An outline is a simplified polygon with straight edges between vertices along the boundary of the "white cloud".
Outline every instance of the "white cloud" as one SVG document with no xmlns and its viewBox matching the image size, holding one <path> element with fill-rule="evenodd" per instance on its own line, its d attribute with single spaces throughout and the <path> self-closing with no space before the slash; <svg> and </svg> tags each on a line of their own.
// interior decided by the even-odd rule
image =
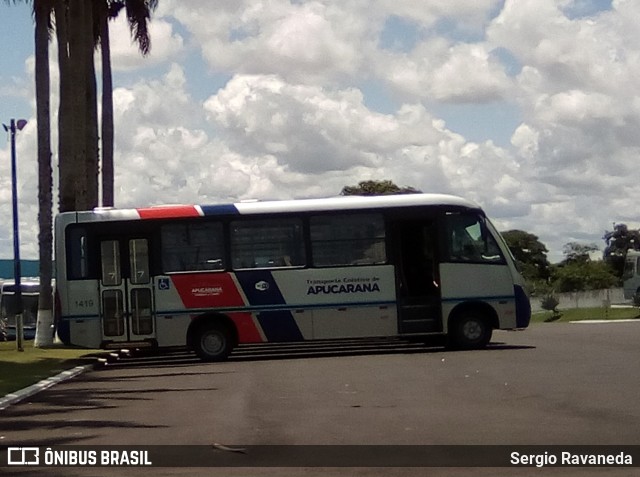
<svg viewBox="0 0 640 477">
<path fill-rule="evenodd" d="M 448 58 L 433 74 L 433 78 L 430 90 L 436 99 L 460 102 L 482 102 L 507 98 L 512 91 L 511 82 L 504 71 L 502 66 L 493 61 L 485 47 L 478 45 L 465 45 L 453 46 L 449 51 Z"/>
<path fill-rule="evenodd" d="M 448 20 L 457 22 L 461 29 L 469 31 L 479 31 L 487 20 L 489 15 L 499 5 L 501 0 L 479 0 L 471 2 L 467 0 L 451 0 L 444 2 L 417 2 L 413 0 L 381 0 L 374 8 L 378 9 L 384 15 L 395 15 L 412 19 L 427 27 L 431 27 L 439 21 Z"/>
<path fill-rule="evenodd" d="M 36 122 L 30 119 L 25 128 L 16 134 L 16 166 L 18 207 L 19 233 L 21 240 L 21 257 L 37 257 L 37 209 L 37 166 L 35 142 Z M 0 150 L 0 216 L 3 217 L 0 238 L 0 257 L 13 257 L 13 232 L 12 193 L 12 173 L 10 148 Z"/>
<path fill-rule="evenodd" d="M 368 179 L 389 179 L 430 192 L 454 192 L 480 202 L 503 228 L 520 228 L 536 234 L 558 256 L 564 242 L 585 239 L 598 242 L 602 233 L 616 219 L 634 224 L 634 191 L 640 175 L 636 166 L 640 151 L 640 99 L 635 82 L 640 73 L 640 38 L 636 31 L 640 16 L 640 4 L 632 0 L 614 0 L 611 10 L 600 11 L 593 4 L 551 0 L 498 0 L 434 2 L 353 0 L 348 2 L 271 0 L 211 1 L 162 1 L 152 23 L 152 54 L 141 59 L 123 18 L 112 24 L 113 67 L 131 73 L 115 90 L 117 206 L 131 206 L 175 202 L 209 202 L 247 198 L 278 198 L 333 195 L 345 185 Z M 499 148 L 491 140 L 470 142 L 463 129 L 446 124 L 437 114 L 449 105 L 490 104 L 497 108 L 506 102 L 520 109 L 509 146 Z M 35 222 L 34 168 L 24 167 L 21 176 L 25 227 Z M 410 24 L 412 37 L 399 48 L 385 48 L 380 39 L 386 29 Z M 8 213 L 6 198 L 8 149 L 0 149 L 0 213 Z M 19 156 L 35 160 L 34 130 L 21 133 Z M 0 252 L 11 250 L 6 233 L 0 237 Z M 28 230 L 25 248 L 33 252 L 34 233 Z M 3 89 L 3 97 L 32 94 Z M 206 65 L 193 65 L 198 52 Z M 402 40 L 403 31 L 393 31 L 391 37 Z M 381 91 L 382 98 L 371 98 L 371 90 Z M 385 102 L 385 115 L 374 109 Z"/>
<path fill-rule="evenodd" d="M 362 44 L 367 26 L 362 16 L 355 15 L 348 9 L 341 8 L 331 3 L 314 2 L 293 3 L 283 0 L 256 2 L 247 0 L 238 2 L 219 2 L 213 10 L 210 3 L 201 0 L 191 2 L 187 5 L 182 2 L 167 2 L 162 12 L 172 16 L 185 25 L 193 36 L 192 41 L 202 49 L 202 54 L 211 68 L 250 74 L 274 73 L 297 82 L 330 79 L 336 75 L 354 75 L 363 64 Z"/>
<path fill-rule="evenodd" d="M 222 132 L 222 138 L 245 157 L 272 157 L 285 173 L 305 174 L 307 185 L 320 181 L 329 174 L 342 173 L 341 181 L 331 189 L 325 188 L 323 196 L 337 193 L 345 185 L 369 178 L 390 178 L 400 184 L 413 186 L 428 192 L 456 192 L 492 206 L 500 214 L 526 213 L 526 193 L 517 177 L 519 166 L 507 152 L 490 144 L 467 143 L 464 138 L 449 131 L 421 105 L 406 105 L 394 115 L 383 115 L 365 108 L 361 93 L 354 90 L 326 90 L 320 87 L 288 84 L 276 76 L 237 76 L 204 104 L 210 119 Z M 306 195 L 306 189 L 300 189 L 301 181 L 285 187 L 290 196 Z M 484 185 L 496 182 L 497 189 L 489 190 Z"/>
<path fill-rule="evenodd" d="M 174 31 L 170 23 L 161 18 L 153 18 L 149 25 L 149 33 L 151 40 L 151 51 L 143 60 L 137 44 L 133 42 L 124 12 L 115 20 L 110 22 L 110 47 L 113 71 L 126 71 L 155 65 L 174 60 L 184 49 L 184 39 Z"/>
<path fill-rule="evenodd" d="M 499 216 L 527 214 L 527 194 L 517 176 L 519 166 L 507 152 L 490 144 L 474 144 L 449 131 L 420 104 L 406 105 L 393 115 L 383 115 L 367 108 L 359 91 L 352 88 L 342 90 L 288 83 L 276 76 L 238 75 L 206 102 L 199 113 L 180 79 L 182 70 L 174 65 L 162 79 L 139 83 L 128 89 L 121 88 L 116 91 L 116 118 L 119 125 L 116 163 L 117 203 L 120 207 L 154 203 L 201 203 L 252 198 L 282 198 L 335 195 L 345 186 L 369 178 L 388 178 L 402 185 L 410 185 L 429 192 L 451 192 L 460 193 L 487 205 Z M 487 183 L 498 183 L 495 189 L 486 188 Z M 188 116 L 191 121 L 178 121 Z"/>
<path fill-rule="evenodd" d="M 205 103 L 205 107 L 215 124 L 222 127 L 232 145 L 247 154 L 266 153 L 278 153 L 279 159 L 294 171 L 314 172 L 344 169 L 355 165 L 376 166 L 379 155 L 397 135 L 398 124 L 385 115 L 371 113 L 363 106 L 361 93 L 351 89 L 326 93 L 322 88 L 302 85 L 291 85 L 274 76 L 238 76 L 231 80 L 224 89 Z"/>
</svg>

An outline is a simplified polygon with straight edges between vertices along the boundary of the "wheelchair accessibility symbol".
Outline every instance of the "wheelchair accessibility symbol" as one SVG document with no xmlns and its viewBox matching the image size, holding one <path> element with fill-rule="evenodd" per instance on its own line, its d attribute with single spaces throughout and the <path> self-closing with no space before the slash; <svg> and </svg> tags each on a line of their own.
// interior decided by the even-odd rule
<svg viewBox="0 0 640 477">
<path fill-rule="evenodd" d="M 158 281 L 158 289 L 161 290 L 169 290 L 171 287 L 171 283 L 169 278 L 160 278 Z"/>
</svg>

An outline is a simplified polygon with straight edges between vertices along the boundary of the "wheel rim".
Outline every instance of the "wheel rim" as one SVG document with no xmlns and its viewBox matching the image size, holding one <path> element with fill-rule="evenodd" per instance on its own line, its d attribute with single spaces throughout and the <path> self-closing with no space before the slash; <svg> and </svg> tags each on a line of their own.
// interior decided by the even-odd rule
<svg viewBox="0 0 640 477">
<path fill-rule="evenodd" d="M 462 329 L 462 333 L 465 338 L 470 341 L 478 341 L 483 336 L 484 330 L 483 325 L 480 321 L 474 320 L 468 320 L 463 323 Z"/>
<path fill-rule="evenodd" d="M 201 348 L 206 354 L 214 356 L 220 353 L 224 350 L 225 345 L 225 341 L 223 336 L 219 333 L 215 332 L 208 332 L 202 336 L 201 341 Z"/>
</svg>

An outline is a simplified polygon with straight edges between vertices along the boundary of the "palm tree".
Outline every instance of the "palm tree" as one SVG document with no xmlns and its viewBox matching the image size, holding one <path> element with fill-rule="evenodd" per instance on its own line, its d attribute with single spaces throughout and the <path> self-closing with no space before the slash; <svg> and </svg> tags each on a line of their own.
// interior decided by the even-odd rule
<svg viewBox="0 0 640 477">
<path fill-rule="evenodd" d="M 94 2 L 83 0 L 57 0 L 55 12 L 60 74 L 59 151 L 60 162 L 59 166 L 60 188 L 59 211 L 92 209 L 98 205 L 97 181 L 98 171 L 98 150 L 95 72 L 93 60 L 94 30 Z"/>
<path fill-rule="evenodd" d="M 38 184 L 39 266 L 40 292 L 39 297 L 35 346 L 45 346 L 51 344 L 54 339 L 50 329 L 53 323 L 52 276 L 52 245 L 53 241 L 52 226 L 52 192 L 53 186 L 51 156 L 50 97 L 49 54 L 49 43 L 51 27 L 51 17 L 55 0 L 33 0 L 32 8 L 35 24 L 35 78 L 37 134 Z"/>
<path fill-rule="evenodd" d="M 51 345 L 53 341 L 53 335 L 51 329 L 53 322 L 52 276 L 52 250 L 53 238 L 52 195 L 53 183 L 51 157 L 50 93 L 49 56 L 49 43 L 51 27 L 51 17 L 53 9 L 53 0 L 34 0 L 33 5 L 35 24 L 35 73 L 36 95 L 37 139 L 38 154 L 38 216 L 39 232 L 38 236 L 39 248 L 39 271 L 40 289 L 37 318 L 36 335 L 34 343 L 35 347 Z"/>
<path fill-rule="evenodd" d="M 114 168 L 113 164 L 114 150 L 113 94 L 108 21 L 117 17 L 121 10 L 125 8 L 132 36 L 143 56 L 149 53 L 151 46 L 151 41 L 148 29 L 148 24 L 152 12 L 157 8 L 158 0 L 103 0 L 100 4 L 98 11 L 100 41 L 102 64 L 102 133 L 101 137 L 102 149 L 102 206 L 114 206 Z"/>
<path fill-rule="evenodd" d="M 44 346 L 51 344 L 53 337 L 50 332 L 53 321 L 52 278 L 52 193 L 53 185 L 51 160 L 50 111 L 49 42 L 53 14 L 55 20 L 60 76 L 59 137 L 60 211 L 88 209 L 98 205 L 98 149 L 96 92 L 93 47 L 97 37 L 101 36 L 103 62 L 108 64 L 103 70 L 103 108 L 106 103 L 106 116 L 103 120 L 103 146 L 107 152 L 105 162 L 108 205 L 113 205 L 113 116 L 110 56 L 107 19 L 115 17 L 124 5 L 134 40 L 138 42 L 144 56 L 150 51 L 150 39 L 147 28 L 151 13 L 157 6 L 157 0 L 102 0 L 94 9 L 94 3 L 81 0 L 32 0 L 35 25 L 35 67 L 39 185 L 38 199 L 39 203 L 39 254 L 41 291 L 39 299 L 38 322 L 35 345 Z M 105 11 L 100 4 L 106 5 L 105 28 L 99 35 L 96 23 Z M 5 0 L 5 3 L 16 3 L 20 0 Z"/>
<path fill-rule="evenodd" d="M 61 159 L 59 168 L 60 180 L 60 211 L 91 209 L 98 205 L 98 155 L 97 110 L 93 47 L 99 40 L 102 51 L 103 106 L 102 129 L 102 144 L 103 162 L 102 167 L 103 205 L 110 206 L 114 203 L 113 181 L 113 106 L 108 21 L 125 8 L 133 38 L 138 44 L 143 55 L 147 54 L 150 48 L 148 25 L 152 11 L 157 7 L 158 0 L 101 0 L 97 2 L 88 2 L 81 0 L 56 0 L 56 31 L 58 43 L 60 75 L 59 152 Z"/>
<path fill-rule="evenodd" d="M 123 3 L 106 0 L 99 4 L 98 8 L 100 41 L 102 68 L 102 117 L 101 128 L 102 162 L 101 176 L 102 180 L 102 205 L 106 207 L 114 206 L 114 169 L 113 165 L 114 143 L 113 100 L 113 92 L 109 30 L 108 23 L 109 19 L 117 17 L 120 10 L 124 7 Z"/>
<path fill-rule="evenodd" d="M 58 166 L 59 184 L 59 211 L 75 210 L 75 182 L 76 178 L 73 166 L 69 160 L 71 156 L 71 144 L 73 137 L 70 125 L 70 119 L 73 113 L 71 109 L 70 98 L 73 94 L 73 83 L 68 73 L 70 69 L 70 60 L 68 52 L 69 20 L 68 4 L 66 0 L 56 0 L 54 6 L 55 30 L 58 47 L 59 93 L 58 126 L 58 152 L 59 162 Z"/>
</svg>

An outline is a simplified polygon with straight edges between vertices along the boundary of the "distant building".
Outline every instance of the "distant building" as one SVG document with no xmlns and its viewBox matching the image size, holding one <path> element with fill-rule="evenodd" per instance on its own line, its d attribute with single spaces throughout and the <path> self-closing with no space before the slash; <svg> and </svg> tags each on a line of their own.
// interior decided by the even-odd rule
<svg viewBox="0 0 640 477">
<path fill-rule="evenodd" d="M 39 277 L 39 260 L 21 260 L 21 277 Z M 14 263 L 13 259 L 0 259 L 0 280 L 7 279 L 14 279 Z"/>
</svg>

